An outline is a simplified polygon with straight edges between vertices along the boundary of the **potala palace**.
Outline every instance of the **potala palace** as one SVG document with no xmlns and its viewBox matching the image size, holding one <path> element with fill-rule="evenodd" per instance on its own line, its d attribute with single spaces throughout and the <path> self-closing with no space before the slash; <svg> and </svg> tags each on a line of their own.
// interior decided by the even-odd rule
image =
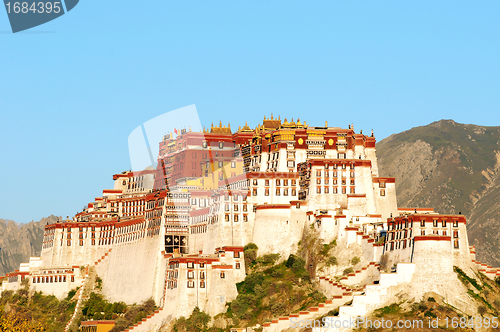
<svg viewBox="0 0 500 332">
<path fill-rule="evenodd" d="M 379 177 L 374 136 L 355 132 L 354 127 L 313 126 L 270 116 L 254 129 L 245 126 L 232 133 L 230 126 L 217 125 L 198 133 L 184 128 L 178 135 L 168 134 L 159 143 L 158 167 L 136 172 L 125 172 L 113 175 L 114 188 L 105 190 L 81 212 L 72 218 L 46 226 L 41 257 L 34 257 L 9 274 L 0 291 L 15 290 L 26 277 L 32 289 L 63 298 L 72 289 L 86 285 L 95 274 L 102 279 L 102 293 L 109 300 L 137 304 L 152 297 L 160 310 L 134 327 L 130 331 L 155 331 L 167 321 L 183 316 L 189 316 L 195 307 L 213 316 L 226 311 L 226 304 L 237 297 L 236 283 L 245 279 L 244 246 L 252 242 L 258 246 L 260 255 L 278 252 L 283 260 L 296 251 L 305 229 L 314 227 L 324 244 L 336 240 L 338 247 L 358 252 L 361 258 L 360 267 L 353 273 L 342 277 L 342 270 L 335 266 L 319 270 L 316 281 L 328 300 L 316 307 L 264 324 L 264 332 L 274 332 L 289 328 L 291 318 L 305 320 L 323 316 L 333 308 L 340 307 L 336 320 L 368 315 L 374 309 L 395 301 L 401 294 L 417 300 L 429 292 L 440 294 L 447 302 L 463 311 L 473 314 L 466 291 L 453 270 L 456 265 L 467 273 L 481 271 L 491 278 L 500 275 L 500 271 L 475 261 L 475 249 L 468 244 L 465 216 L 461 215 L 440 215 L 431 209 L 397 208 L 395 178 Z"/>
</svg>

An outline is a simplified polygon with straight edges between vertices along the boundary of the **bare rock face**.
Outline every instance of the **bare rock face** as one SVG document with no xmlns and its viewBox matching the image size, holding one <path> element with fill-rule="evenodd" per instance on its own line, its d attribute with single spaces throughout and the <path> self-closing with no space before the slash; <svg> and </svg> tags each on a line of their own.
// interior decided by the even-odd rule
<svg viewBox="0 0 500 332">
<path fill-rule="evenodd" d="M 432 207 L 439 213 L 465 214 L 468 219 L 468 232 L 470 245 L 476 245 L 478 261 L 500 267 L 500 205 L 498 201 L 500 193 L 500 127 L 490 127 L 462 124 L 449 120 L 442 120 L 425 126 L 419 127 L 388 137 L 377 144 L 377 154 L 381 176 L 396 176 L 396 187 L 399 207 Z"/>
<path fill-rule="evenodd" d="M 30 256 L 39 256 L 42 248 L 44 228 L 47 224 L 55 222 L 61 217 L 51 216 L 46 218 L 42 218 L 40 221 L 23 224 L 19 224 L 11 220 L 6 220 L 0 219 L 0 277 L 19 268 L 19 264 L 23 262 L 28 262 Z"/>
</svg>

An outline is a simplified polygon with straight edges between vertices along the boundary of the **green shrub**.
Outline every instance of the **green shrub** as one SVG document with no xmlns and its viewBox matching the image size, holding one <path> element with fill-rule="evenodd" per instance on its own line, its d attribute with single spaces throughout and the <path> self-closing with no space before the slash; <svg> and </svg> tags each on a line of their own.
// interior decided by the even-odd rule
<svg viewBox="0 0 500 332">
<path fill-rule="evenodd" d="M 424 313 L 424 317 L 428 317 L 435 318 L 438 316 L 431 311 L 432 310 L 428 310 Z"/>
<path fill-rule="evenodd" d="M 193 311 L 190 317 L 187 319 L 183 317 L 179 318 L 175 323 L 173 329 L 178 332 L 202 332 L 207 330 L 208 324 L 210 321 L 210 316 L 201 311 L 197 306 Z"/>
<path fill-rule="evenodd" d="M 353 259 L 352 257 L 351 264 L 354 265 L 355 265 L 359 263 L 360 262 L 360 258 L 358 257 L 354 257 Z"/>
<path fill-rule="evenodd" d="M 436 302 L 436 301 L 433 297 L 429 297 L 428 300 L 428 302 Z"/>
<path fill-rule="evenodd" d="M 348 267 L 350 268 L 346 268 L 343 272 L 344 275 L 347 275 L 351 273 L 354 273 L 354 271 L 352 267 Z"/>
<path fill-rule="evenodd" d="M 487 309 L 485 306 L 481 305 L 478 307 L 478 311 L 481 316 L 484 316 L 485 313 L 486 315 Z"/>
<path fill-rule="evenodd" d="M 267 254 L 263 256 L 257 258 L 256 262 L 263 265 L 274 265 L 276 261 L 280 258 L 280 254 Z"/>
<path fill-rule="evenodd" d="M 465 286 L 468 286 L 468 283 L 472 284 L 476 289 L 481 290 L 482 290 L 482 287 L 478 284 L 476 280 L 467 276 L 459 267 L 455 266 L 454 267 L 454 271 L 457 273 L 458 277 L 462 282 Z"/>
<path fill-rule="evenodd" d="M 338 261 L 336 257 L 334 256 L 330 256 L 326 261 L 326 266 L 329 266 L 338 265 Z"/>
</svg>

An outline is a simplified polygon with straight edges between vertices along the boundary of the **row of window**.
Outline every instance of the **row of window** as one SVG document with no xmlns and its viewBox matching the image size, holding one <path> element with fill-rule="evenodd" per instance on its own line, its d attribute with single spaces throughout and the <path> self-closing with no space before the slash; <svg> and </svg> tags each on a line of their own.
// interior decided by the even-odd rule
<svg viewBox="0 0 500 332">
<path fill-rule="evenodd" d="M 290 182 L 292 186 L 296 186 L 296 180 L 294 179 L 291 180 L 287 179 L 277 179 L 275 180 L 276 186 L 280 186 L 281 184 L 281 182 L 283 182 L 283 186 L 288 186 Z M 270 181 L 269 179 L 265 179 L 265 186 L 269 186 L 270 185 Z M 253 179 L 253 184 L 254 186 L 258 186 L 258 181 L 257 179 Z"/>
<path fill-rule="evenodd" d="M 240 221 L 239 220 L 239 217 L 236 213 L 233 217 L 233 221 L 236 222 Z M 225 221 L 228 222 L 232 220 L 230 220 L 230 216 L 229 214 L 225 214 Z M 248 217 L 247 215 L 243 215 L 243 222 L 248 222 Z"/>
<path fill-rule="evenodd" d="M 328 194 L 330 193 L 330 187 L 323 187 L 317 186 L 316 189 L 316 193 L 318 194 L 323 194 L 321 193 Z M 331 193 L 334 194 L 338 194 L 339 192 L 339 191 L 337 187 L 332 187 Z M 347 194 L 347 187 L 341 187 L 341 188 L 340 192 L 343 194 Z M 355 187 L 349 187 L 349 192 L 350 194 L 354 194 L 355 192 Z"/>
<path fill-rule="evenodd" d="M 389 226 L 388 230 L 403 229 L 401 228 L 413 227 L 413 220 L 409 221 L 405 220 L 403 224 L 402 222 L 389 225 Z M 439 221 L 438 219 L 435 219 L 431 222 L 433 223 L 433 227 L 439 227 L 440 224 L 441 226 L 442 227 L 447 227 L 448 223 L 448 221 L 447 220 L 443 220 Z M 426 227 L 426 220 L 421 220 L 420 223 L 420 227 Z M 452 224 L 454 228 L 455 227 L 458 227 L 458 220 L 453 220 Z"/>
<path fill-rule="evenodd" d="M 394 242 L 386 243 L 385 249 L 386 251 L 393 250 L 403 249 L 410 248 L 412 243 L 412 239 L 406 239 Z M 453 241 L 453 245 L 454 249 L 459 249 L 459 239 L 454 239 Z"/>
<path fill-rule="evenodd" d="M 327 178 L 326 177 L 323 181 L 323 184 L 328 185 L 329 183 L 329 179 Z M 317 178 L 316 180 L 316 184 L 320 185 L 322 182 L 321 178 Z M 336 179 L 332 179 L 332 183 L 333 185 L 337 185 L 338 184 L 338 180 Z M 346 179 L 341 179 L 341 183 L 342 185 L 346 185 L 347 181 Z M 350 185 L 355 185 L 355 179 L 350 179 Z"/>
<path fill-rule="evenodd" d="M 276 188 L 276 196 L 280 196 L 281 195 L 281 191 L 283 192 L 283 196 L 289 196 L 289 192 L 291 195 L 292 196 L 296 196 L 296 190 L 295 188 L 290 191 L 289 190 L 288 188 L 280 189 L 282 188 Z M 265 196 L 269 196 L 270 194 L 270 189 L 268 188 L 264 188 L 264 194 Z M 258 190 L 257 188 L 253 188 L 252 193 L 253 196 L 257 196 L 258 194 Z"/>
<path fill-rule="evenodd" d="M 39 277 L 33 277 L 32 280 L 33 283 L 51 283 L 62 282 L 66 282 L 66 276 L 43 276 Z M 74 282 L 75 278 L 74 276 L 71 276 L 71 282 Z"/>
</svg>

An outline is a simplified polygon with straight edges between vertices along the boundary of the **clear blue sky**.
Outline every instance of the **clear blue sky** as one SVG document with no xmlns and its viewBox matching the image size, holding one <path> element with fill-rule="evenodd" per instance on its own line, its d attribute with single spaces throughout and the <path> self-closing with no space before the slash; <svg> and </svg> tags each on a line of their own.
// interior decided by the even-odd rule
<svg viewBox="0 0 500 332">
<path fill-rule="evenodd" d="M 280 2 L 258 1 L 81 1 L 71 12 L 49 23 L 18 34 L 11 34 L 6 12 L 0 9 L 0 173 L 0 218 L 26 222 L 52 214 L 71 217 L 106 188 L 112 188 L 112 174 L 131 168 L 126 140 L 132 130 L 149 119 L 171 110 L 195 103 L 203 126 L 221 120 L 235 128 L 246 121 L 253 127 L 269 114 L 298 118 L 312 124 L 325 124 L 346 127 L 350 123 L 367 133 L 373 128 L 378 140 L 397 132 L 445 118 L 464 123 L 500 126 L 500 46 L 499 1 L 284 1 Z"/>
</svg>

